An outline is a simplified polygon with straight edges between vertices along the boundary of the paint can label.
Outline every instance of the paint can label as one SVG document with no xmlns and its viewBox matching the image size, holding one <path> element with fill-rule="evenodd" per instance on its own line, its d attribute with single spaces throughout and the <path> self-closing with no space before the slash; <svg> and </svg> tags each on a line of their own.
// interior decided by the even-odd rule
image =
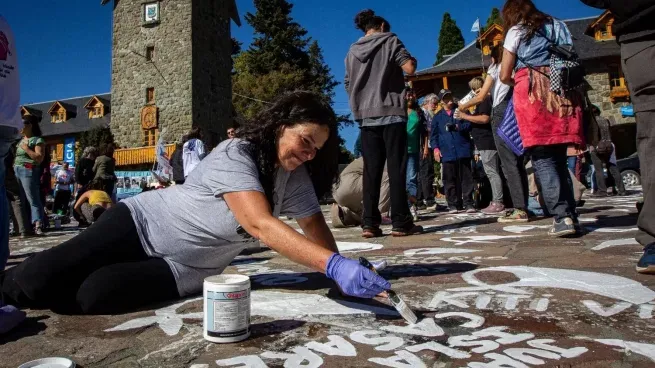
<svg viewBox="0 0 655 368">
<path fill-rule="evenodd" d="M 208 336 L 215 337 L 231 337 L 240 336 L 249 333 L 250 319 L 250 289 L 238 290 L 240 291 L 224 292 L 207 291 L 205 312 L 207 324 L 206 328 Z"/>
</svg>

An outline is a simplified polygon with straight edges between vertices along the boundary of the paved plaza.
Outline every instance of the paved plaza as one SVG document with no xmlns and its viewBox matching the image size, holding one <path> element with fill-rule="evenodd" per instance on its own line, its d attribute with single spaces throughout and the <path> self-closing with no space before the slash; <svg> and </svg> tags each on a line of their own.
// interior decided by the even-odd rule
<svg viewBox="0 0 655 368">
<path fill-rule="evenodd" d="M 381 274 L 391 281 L 393 288 L 413 307 L 420 319 L 417 325 L 409 326 L 382 300 L 369 301 L 340 297 L 331 281 L 268 250 L 238 257 L 226 272 L 250 275 L 252 283 L 252 337 L 237 344 L 213 344 L 202 338 L 202 302 L 200 297 L 178 301 L 130 314 L 111 316 L 65 316 L 42 310 L 29 310 L 27 322 L 0 339 L 0 367 L 14 367 L 32 359 L 61 355 L 72 359 L 81 367 L 175 367 L 198 368 L 229 367 L 542 367 L 655 367 L 655 276 L 639 275 L 633 270 L 643 248 L 634 241 L 637 215 L 635 204 L 641 193 L 633 189 L 628 197 L 586 198 L 586 205 L 580 209 L 581 221 L 588 233 L 579 238 L 553 239 L 546 235 L 551 219 L 521 224 L 498 224 L 495 217 L 477 214 L 424 213 L 420 222 L 427 234 L 404 238 L 385 237 L 364 242 L 358 228 L 333 229 L 342 252 L 349 257 L 365 256 L 370 260 L 387 260 L 388 266 Z M 25 257 L 53 246 L 78 233 L 71 226 L 38 239 L 12 240 L 10 266 L 18 263 Z"/>
</svg>

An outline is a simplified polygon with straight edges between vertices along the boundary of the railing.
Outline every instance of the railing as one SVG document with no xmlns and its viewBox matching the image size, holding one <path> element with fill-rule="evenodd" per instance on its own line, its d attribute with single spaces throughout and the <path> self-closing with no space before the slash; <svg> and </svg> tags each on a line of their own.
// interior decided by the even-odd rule
<svg viewBox="0 0 655 368">
<path fill-rule="evenodd" d="M 151 164 L 155 162 L 155 146 L 147 146 L 149 147 L 144 147 L 121 149 L 117 149 L 114 154 L 114 157 L 116 161 L 116 166 L 123 166 L 145 164 Z M 175 148 L 174 144 L 165 145 L 167 155 L 170 157 Z"/>
</svg>

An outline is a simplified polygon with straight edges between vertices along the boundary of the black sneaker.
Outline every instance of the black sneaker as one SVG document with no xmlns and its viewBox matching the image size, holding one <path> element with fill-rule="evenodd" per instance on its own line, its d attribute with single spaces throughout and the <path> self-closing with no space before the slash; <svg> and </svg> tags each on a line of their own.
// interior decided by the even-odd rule
<svg viewBox="0 0 655 368">
<path fill-rule="evenodd" d="M 451 214 L 456 214 L 460 211 L 455 207 L 449 207 L 448 213 Z"/>
<path fill-rule="evenodd" d="M 551 228 L 547 234 L 554 237 L 562 237 L 576 234 L 576 231 L 574 222 L 569 216 L 559 221 L 554 220 L 553 224 Z"/>
<path fill-rule="evenodd" d="M 393 228 L 391 234 L 394 237 L 405 237 L 407 236 L 421 234 L 423 231 L 423 227 L 418 225 L 411 224 L 405 228 Z"/>
<path fill-rule="evenodd" d="M 655 243 L 651 243 L 644 248 L 644 253 L 638 262 L 636 267 L 636 271 L 643 274 L 655 274 Z"/>
<path fill-rule="evenodd" d="M 427 209 L 427 205 L 426 204 L 421 202 L 422 203 L 417 203 L 416 208 L 419 210 L 425 210 Z"/>
<path fill-rule="evenodd" d="M 607 192 L 599 191 L 590 195 L 590 197 L 595 198 L 603 198 L 608 197 L 608 193 Z"/>
<path fill-rule="evenodd" d="M 466 207 L 465 212 L 470 214 L 475 213 L 477 213 L 478 212 L 474 206 L 470 206 L 470 205 Z"/>
</svg>

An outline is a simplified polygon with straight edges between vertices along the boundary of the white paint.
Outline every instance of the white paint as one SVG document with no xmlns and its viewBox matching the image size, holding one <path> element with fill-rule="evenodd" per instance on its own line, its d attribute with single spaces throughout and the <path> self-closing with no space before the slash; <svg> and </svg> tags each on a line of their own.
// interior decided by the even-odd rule
<svg viewBox="0 0 655 368">
<path fill-rule="evenodd" d="M 310 342 L 305 345 L 308 348 L 321 353 L 331 356 L 340 356 L 351 357 L 358 356 L 355 347 L 349 342 L 342 337 L 337 335 L 329 335 L 327 337 L 329 341 L 325 343 L 321 343 L 314 341 Z"/>
<path fill-rule="evenodd" d="M 621 233 L 638 231 L 638 228 L 610 228 L 602 227 L 604 228 L 596 227 L 587 227 L 585 228 L 591 232 L 606 233 Z"/>
<path fill-rule="evenodd" d="M 18 256 L 33 253 L 37 253 L 45 250 L 49 248 L 26 247 L 21 249 L 13 251 L 10 252 L 12 256 Z"/>
<path fill-rule="evenodd" d="M 502 267 L 482 268 L 466 272 L 462 276 L 465 281 L 475 286 L 449 289 L 451 291 L 460 291 L 464 292 L 493 290 L 506 293 L 529 295 L 532 291 L 521 288 L 551 288 L 581 291 L 625 301 L 636 304 L 640 304 L 655 300 L 655 292 L 639 283 L 633 280 L 618 276 L 592 272 L 573 270 L 519 266 L 500 266 Z M 496 284 L 492 285 L 482 282 L 474 276 L 481 272 L 506 272 L 513 273 L 520 280 L 503 284 Z"/>
<path fill-rule="evenodd" d="M 534 299 L 530 304 L 529 309 L 541 312 L 547 311 L 549 303 L 549 299 L 545 298 L 540 298 L 538 299 Z"/>
<path fill-rule="evenodd" d="M 499 235 L 482 235 L 480 236 L 456 237 L 449 237 L 440 239 L 443 241 L 452 242 L 459 246 L 464 245 L 470 243 L 495 243 L 494 241 L 507 239 L 511 239 L 525 237 L 528 235 L 507 235 L 503 236 Z"/>
<path fill-rule="evenodd" d="M 485 358 L 493 360 L 491 362 L 487 363 L 472 362 L 468 363 L 467 367 L 472 368 L 530 368 L 529 366 L 519 361 L 513 359 L 505 355 L 500 354 L 496 353 L 489 353 L 484 355 Z"/>
<path fill-rule="evenodd" d="M 477 226 L 474 225 L 470 226 L 464 226 L 462 227 L 450 225 L 428 225 L 423 227 L 425 232 L 428 232 L 433 234 L 437 234 L 448 235 L 457 233 L 462 234 L 468 234 L 477 232 Z M 432 231 L 435 229 L 440 229 L 442 230 Z"/>
<path fill-rule="evenodd" d="M 434 316 L 435 320 L 446 318 L 455 317 L 463 318 L 470 320 L 459 327 L 472 328 L 477 328 L 483 326 L 485 321 L 485 318 L 481 316 L 469 313 L 463 312 L 447 312 L 445 313 L 439 313 Z"/>
<path fill-rule="evenodd" d="M 589 218 L 579 217 L 578 220 L 581 223 L 594 223 L 598 221 L 598 219 L 594 217 L 593 218 Z"/>
<path fill-rule="evenodd" d="M 375 314 L 395 316 L 400 315 L 394 310 L 345 301 L 338 302 L 323 296 L 312 294 L 290 293 L 267 291 L 252 291 L 251 296 L 251 315 L 265 316 L 279 318 L 297 318 L 310 315 L 356 315 Z M 156 325 L 164 331 L 167 335 L 172 336 L 178 334 L 183 324 L 183 319 L 200 320 L 204 317 L 202 312 L 182 314 L 177 314 L 176 310 L 182 306 L 192 302 L 202 300 L 202 298 L 192 298 L 155 311 L 155 316 L 137 318 L 104 331 L 107 332 L 122 331 Z"/>
<path fill-rule="evenodd" d="M 523 295 L 507 294 L 499 294 L 498 297 L 506 298 L 506 302 L 503 309 L 508 310 L 514 310 L 517 308 L 519 300 L 522 299 L 527 299 L 530 297 L 528 296 Z"/>
<path fill-rule="evenodd" d="M 474 353 L 480 354 L 496 350 L 500 347 L 500 344 L 494 341 L 488 340 L 479 340 L 478 337 L 469 335 L 464 335 L 462 336 L 455 336 L 448 339 L 448 344 L 452 347 L 476 347 L 470 350 Z"/>
<path fill-rule="evenodd" d="M 648 319 L 652 318 L 655 307 L 655 305 L 649 304 L 643 304 L 639 306 L 639 317 L 642 319 Z"/>
<path fill-rule="evenodd" d="M 407 334 L 428 337 L 435 337 L 444 335 L 444 330 L 439 326 L 435 323 L 434 319 L 430 318 L 425 318 L 415 324 L 404 326 L 399 326 L 391 325 L 380 328 L 385 331 L 396 333 Z"/>
<path fill-rule="evenodd" d="M 382 244 L 369 243 L 361 242 L 363 243 L 355 242 L 337 242 L 337 247 L 340 252 L 350 252 L 367 251 L 378 250 L 383 248 Z"/>
<path fill-rule="evenodd" d="M 350 339 L 358 343 L 368 345 L 375 346 L 374 350 L 381 351 L 391 351 L 396 349 L 400 347 L 404 344 L 404 340 L 397 336 L 391 335 L 376 337 L 374 337 L 384 334 L 382 331 L 374 330 L 366 330 L 364 331 L 355 331 L 350 334 Z"/>
<path fill-rule="evenodd" d="M 491 295 L 483 293 L 482 293 L 476 298 L 476 302 L 475 304 L 476 308 L 481 310 L 488 309 L 488 307 L 491 301 Z"/>
<path fill-rule="evenodd" d="M 457 298 L 466 298 L 479 295 L 477 292 L 472 292 L 452 293 L 445 291 L 438 291 L 435 295 L 429 304 L 427 308 L 434 309 L 440 308 L 443 305 L 452 305 L 461 308 L 468 308 L 469 305 L 465 302 Z"/>
<path fill-rule="evenodd" d="M 446 355 L 451 358 L 456 359 L 464 359 L 472 357 L 469 353 L 449 347 L 443 345 L 433 341 L 425 343 L 406 347 L 406 351 L 407 350 L 414 353 L 425 350 L 428 350 L 440 353 Z"/>
<path fill-rule="evenodd" d="M 533 357 L 536 356 L 548 359 L 557 360 L 561 359 L 559 355 L 552 352 L 547 351 L 539 349 L 521 348 L 511 348 L 503 351 L 503 352 L 510 357 L 523 362 L 527 364 L 538 365 L 542 365 L 546 363 L 544 360 Z"/>
<path fill-rule="evenodd" d="M 565 358 L 575 358 L 585 353 L 589 350 L 584 347 L 577 347 L 566 349 L 551 345 L 549 345 L 555 342 L 555 341 L 551 339 L 540 339 L 536 340 L 532 340 L 527 342 L 528 345 L 535 348 L 544 350 L 551 351 L 560 355 Z"/>
<path fill-rule="evenodd" d="M 608 308 L 605 308 L 597 302 L 592 300 L 583 300 L 582 303 L 584 305 L 591 311 L 602 317 L 609 317 L 624 311 L 632 306 L 632 304 L 627 302 L 619 302 L 614 304 Z"/>
<path fill-rule="evenodd" d="M 305 347 L 294 347 L 291 351 L 294 353 L 282 353 L 266 351 L 261 354 L 261 357 L 272 359 L 285 359 L 284 368 L 318 368 L 323 364 L 323 360 L 321 357 Z"/>
<path fill-rule="evenodd" d="M 447 254 L 461 254 L 479 252 L 480 250 L 465 249 L 451 248 L 421 248 L 419 249 L 412 249 L 404 251 L 404 255 L 409 257 L 418 256 L 428 255 Z"/>
<path fill-rule="evenodd" d="M 264 361 L 257 355 L 248 355 L 246 356 L 241 356 L 228 359 L 218 360 L 216 362 L 217 365 L 223 367 L 249 368 L 268 368 Z M 201 366 L 209 367 L 206 364 Z"/>
<path fill-rule="evenodd" d="M 626 352 L 633 352 L 644 356 L 649 358 L 655 363 L 655 344 L 651 344 L 634 342 L 626 341 L 615 339 L 595 339 L 595 341 L 605 345 L 618 347 L 622 349 Z"/>
<path fill-rule="evenodd" d="M 396 316 L 399 315 L 395 310 L 355 303 L 348 301 L 341 301 L 337 302 L 324 296 L 314 294 L 292 293 L 269 291 L 254 291 L 251 296 L 252 300 L 252 315 L 256 315 L 280 318 L 297 318 L 302 316 L 315 315 L 353 315 L 376 314 Z"/>
<path fill-rule="evenodd" d="M 407 351 L 401 350 L 396 352 L 395 351 L 395 355 L 387 358 L 369 358 L 368 361 L 384 366 L 396 368 L 426 368 L 426 367 L 422 360 L 417 356 Z"/>
<path fill-rule="evenodd" d="M 528 340 L 534 338 L 534 334 L 530 333 L 523 333 L 515 334 L 504 332 L 509 327 L 501 326 L 494 326 L 478 331 L 474 332 L 470 335 L 478 337 L 498 337 L 495 341 L 501 344 L 512 344 Z"/>
<path fill-rule="evenodd" d="M 625 239 L 618 239 L 605 241 L 598 245 L 592 248 L 591 250 L 600 250 L 615 246 L 630 245 L 639 245 L 639 243 L 633 238 L 629 238 Z"/>
<path fill-rule="evenodd" d="M 193 364 L 188 368 L 209 368 L 209 364 Z M 243 365 L 242 365 L 241 367 L 247 367 Z"/>
<path fill-rule="evenodd" d="M 519 234 L 525 232 L 535 229 L 547 229 L 551 227 L 551 225 L 510 225 L 512 226 L 507 226 L 503 228 L 503 231 Z"/>
</svg>

